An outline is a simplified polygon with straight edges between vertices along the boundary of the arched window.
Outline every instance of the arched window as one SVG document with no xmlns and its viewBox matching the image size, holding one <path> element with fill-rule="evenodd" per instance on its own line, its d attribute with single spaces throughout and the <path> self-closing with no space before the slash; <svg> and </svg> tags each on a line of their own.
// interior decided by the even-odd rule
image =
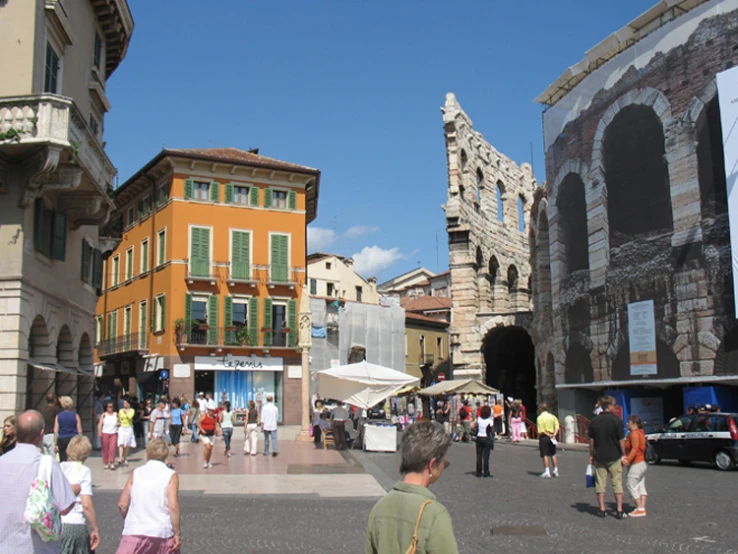
<svg viewBox="0 0 738 554">
<path fill-rule="evenodd" d="M 575 173 L 569 173 L 561 182 L 557 199 L 557 206 L 560 216 L 560 223 L 563 233 L 567 267 L 569 273 L 588 268 L 588 236 L 585 191 L 584 184 L 580 176 Z"/>
<path fill-rule="evenodd" d="M 489 270 L 490 280 L 493 285 L 496 281 L 498 276 L 499 268 L 499 263 L 496 256 L 491 256 L 489 263 Z"/>
<path fill-rule="evenodd" d="M 504 187 L 502 183 L 498 182 L 496 187 L 497 209 L 497 218 L 500 222 L 504 222 Z"/>
<path fill-rule="evenodd" d="M 460 165 L 461 173 L 463 174 L 466 168 L 467 163 L 468 159 L 467 155 L 464 149 L 462 149 L 461 152 L 460 161 Z"/>
<path fill-rule="evenodd" d="M 524 200 L 521 195 L 518 198 L 518 206 L 517 204 L 518 212 L 518 228 L 520 232 L 525 232 L 525 223 Z"/>
<path fill-rule="evenodd" d="M 514 265 L 510 265 L 508 269 L 507 279 L 508 281 L 508 289 L 511 293 L 515 291 L 518 287 L 518 271 Z"/>
<path fill-rule="evenodd" d="M 482 171 L 481 168 L 477 168 L 476 174 L 476 178 L 477 186 L 480 190 L 484 185 L 484 176 Z"/>
<path fill-rule="evenodd" d="M 619 111 L 606 130 L 603 143 L 605 176 L 608 196 L 608 211 L 611 246 L 618 246 L 639 235 L 650 232 L 667 232 L 673 229 L 670 189 L 667 163 L 665 159 L 665 141 L 662 124 L 651 107 L 640 105 L 629 105 Z"/>
<path fill-rule="evenodd" d="M 704 218 L 716 216 L 727 211 L 727 194 L 721 121 L 717 97 L 714 97 L 704 109 L 705 116 L 700 123 L 698 130 L 698 144 L 697 149 L 699 184 L 700 188 L 702 208 L 702 214 Z"/>
<path fill-rule="evenodd" d="M 475 266 L 475 271 L 478 271 L 482 268 L 483 264 L 483 255 L 482 251 L 480 247 L 476 247 Z"/>
</svg>

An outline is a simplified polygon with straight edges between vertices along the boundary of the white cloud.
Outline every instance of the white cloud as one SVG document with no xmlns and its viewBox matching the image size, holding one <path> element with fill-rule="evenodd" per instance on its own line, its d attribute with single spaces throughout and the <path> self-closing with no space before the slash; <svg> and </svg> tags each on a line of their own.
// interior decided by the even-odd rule
<svg viewBox="0 0 738 554">
<path fill-rule="evenodd" d="M 343 235 L 345 238 L 354 239 L 367 234 L 371 234 L 375 233 L 379 231 L 379 227 L 373 226 L 354 225 L 344 232 Z"/>
<path fill-rule="evenodd" d="M 355 270 L 360 274 L 366 276 L 373 276 L 388 268 L 397 261 L 403 259 L 404 256 L 400 253 L 399 248 L 384 249 L 376 245 L 374 246 L 366 246 L 360 252 L 353 255 L 355 266 Z"/>
<path fill-rule="evenodd" d="M 326 250 L 335 243 L 338 238 L 336 232 L 331 229 L 328 229 L 316 227 L 308 227 L 307 231 L 308 251 L 309 253 Z"/>
</svg>

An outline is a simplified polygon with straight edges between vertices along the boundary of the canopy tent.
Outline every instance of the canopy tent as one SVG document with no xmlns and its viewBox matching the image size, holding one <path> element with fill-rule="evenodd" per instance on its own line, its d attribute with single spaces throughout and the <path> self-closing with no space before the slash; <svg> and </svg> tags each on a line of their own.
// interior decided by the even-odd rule
<svg viewBox="0 0 738 554">
<path fill-rule="evenodd" d="M 408 385 L 397 391 L 394 395 L 400 395 L 410 393 L 416 393 L 423 389 L 418 385 Z"/>
<path fill-rule="evenodd" d="M 368 409 L 392 395 L 402 388 L 419 383 L 420 379 L 392 369 L 362 361 L 358 363 L 341 366 L 315 372 L 312 377 L 318 381 L 318 391 L 321 397 L 339 400 L 363 408 Z"/>
<path fill-rule="evenodd" d="M 425 396 L 434 396 L 448 394 L 499 394 L 500 391 L 477 380 L 471 379 L 455 380 L 443 381 L 437 384 L 422 390 L 418 394 Z"/>
</svg>

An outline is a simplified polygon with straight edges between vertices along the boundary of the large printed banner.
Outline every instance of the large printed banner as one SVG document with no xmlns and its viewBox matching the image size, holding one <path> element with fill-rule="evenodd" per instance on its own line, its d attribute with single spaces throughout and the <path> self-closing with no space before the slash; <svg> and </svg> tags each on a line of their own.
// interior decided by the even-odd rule
<svg viewBox="0 0 738 554">
<path fill-rule="evenodd" d="M 736 189 L 736 181 L 738 177 L 738 65 L 721 73 L 717 74 L 718 99 L 720 112 L 723 140 L 723 145 L 728 202 L 728 210 L 730 226 L 731 252 L 735 298 L 735 314 L 738 319 L 738 189 Z"/>
<path fill-rule="evenodd" d="M 630 375 L 657 375 L 657 367 L 656 338 L 655 330 L 654 309 L 653 299 L 629 304 L 628 309 L 628 321 L 630 356 Z"/>
</svg>

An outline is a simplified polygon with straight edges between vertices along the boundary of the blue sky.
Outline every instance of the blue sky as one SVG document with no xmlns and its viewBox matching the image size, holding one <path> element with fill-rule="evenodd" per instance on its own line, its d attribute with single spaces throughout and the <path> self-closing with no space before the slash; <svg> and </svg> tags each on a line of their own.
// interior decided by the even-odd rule
<svg viewBox="0 0 738 554">
<path fill-rule="evenodd" d="M 163 148 L 258 147 L 264 155 L 321 169 L 322 176 L 317 220 L 310 225 L 310 248 L 355 257 L 357 268 L 367 277 L 375 274 L 381 281 L 421 265 L 442 271 L 448 267 L 447 240 L 442 204 L 446 201 L 447 174 L 441 112 L 446 93 L 452 91 L 487 140 L 518 163 L 530 162 L 532 142 L 534 171 L 540 183 L 544 180 L 541 121 L 542 108 L 532 100 L 591 47 L 652 6 L 656 0 L 477 0 L 473 1 L 397 0 L 128 0 L 136 24 L 128 55 L 107 84 L 113 108 L 106 119 L 107 150 L 123 182 Z"/>
</svg>

